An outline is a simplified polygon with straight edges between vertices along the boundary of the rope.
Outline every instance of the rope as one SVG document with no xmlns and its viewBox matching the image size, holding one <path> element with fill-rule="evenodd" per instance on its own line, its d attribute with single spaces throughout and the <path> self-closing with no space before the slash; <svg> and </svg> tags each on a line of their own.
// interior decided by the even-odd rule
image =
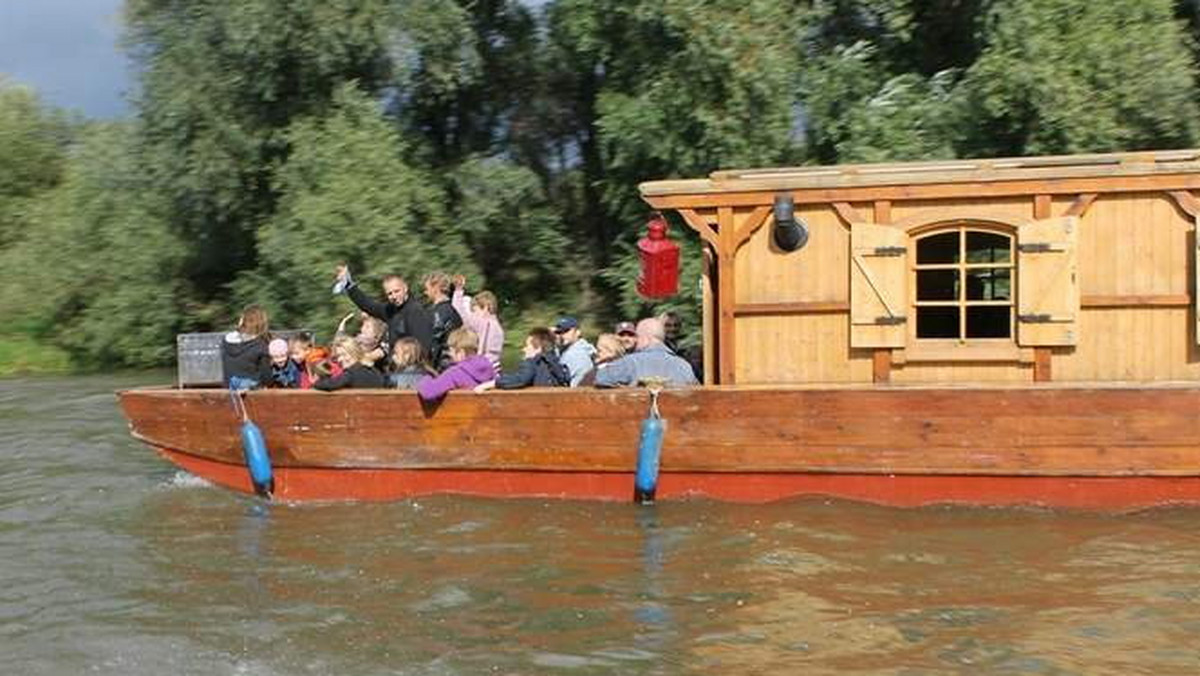
<svg viewBox="0 0 1200 676">
<path fill-rule="evenodd" d="M 662 391 L 666 382 L 665 378 L 644 378 L 641 382 L 651 394 L 650 417 L 655 419 L 662 418 L 658 406 L 659 395 Z"/>
<path fill-rule="evenodd" d="M 248 420 L 248 416 L 242 396 L 244 396 L 244 391 L 231 389 L 230 388 L 229 392 L 233 408 L 236 415 L 241 418 L 242 422 L 246 422 Z"/>
</svg>

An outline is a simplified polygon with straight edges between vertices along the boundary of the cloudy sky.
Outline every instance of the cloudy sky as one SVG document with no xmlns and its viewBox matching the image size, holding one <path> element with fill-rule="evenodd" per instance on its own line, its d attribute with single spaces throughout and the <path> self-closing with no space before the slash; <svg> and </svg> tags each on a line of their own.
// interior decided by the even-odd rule
<svg viewBox="0 0 1200 676">
<path fill-rule="evenodd" d="M 124 96 L 132 86 L 126 58 L 117 47 L 120 31 L 119 16 L 122 0 L 0 0 L 0 73 L 10 79 L 34 87 L 47 102 L 82 112 L 90 117 L 103 118 L 117 117 L 129 112 Z"/>
</svg>

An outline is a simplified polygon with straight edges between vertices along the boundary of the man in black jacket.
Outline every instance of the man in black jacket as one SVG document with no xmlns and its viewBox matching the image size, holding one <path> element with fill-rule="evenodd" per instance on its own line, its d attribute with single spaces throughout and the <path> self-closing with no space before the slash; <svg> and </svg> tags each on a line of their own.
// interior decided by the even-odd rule
<svg viewBox="0 0 1200 676">
<path fill-rule="evenodd" d="M 430 313 L 420 302 L 410 296 L 408 286 L 403 278 L 394 274 L 385 276 L 382 281 L 382 288 L 387 302 L 369 298 L 358 286 L 351 277 L 347 266 L 341 264 L 337 269 L 338 284 L 357 307 L 387 324 L 388 330 L 385 339 L 389 355 L 393 342 L 405 337 L 413 337 L 419 342 L 427 355 L 432 354 L 433 344 L 433 328 Z"/>
</svg>

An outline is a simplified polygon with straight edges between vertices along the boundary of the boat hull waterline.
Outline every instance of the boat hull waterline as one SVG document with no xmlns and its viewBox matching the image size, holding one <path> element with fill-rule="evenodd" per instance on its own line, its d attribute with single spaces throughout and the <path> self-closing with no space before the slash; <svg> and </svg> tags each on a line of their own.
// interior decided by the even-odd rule
<svg viewBox="0 0 1200 676">
<path fill-rule="evenodd" d="M 659 407 L 667 424 L 657 496 L 661 501 L 693 497 L 755 503 L 805 496 L 837 497 L 900 507 L 938 504 L 1035 505 L 1093 509 L 1127 509 L 1170 504 L 1200 504 L 1200 388 L 1192 384 L 1139 386 L 1065 385 L 999 387 L 710 387 L 662 392 Z M 265 434 L 274 469 L 277 500 L 392 500 L 442 493 L 488 496 L 612 500 L 631 500 L 640 422 L 648 411 L 649 395 L 645 390 L 533 390 L 476 394 L 457 391 L 435 406 L 423 405 L 412 392 L 387 391 L 307 392 L 274 390 L 247 393 L 246 410 Z M 184 470 L 245 494 L 253 491 L 240 446 L 239 425 L 226 390 L 149 388 L 122 391 L 119 396 L 134 435 Z"/>
</svg>

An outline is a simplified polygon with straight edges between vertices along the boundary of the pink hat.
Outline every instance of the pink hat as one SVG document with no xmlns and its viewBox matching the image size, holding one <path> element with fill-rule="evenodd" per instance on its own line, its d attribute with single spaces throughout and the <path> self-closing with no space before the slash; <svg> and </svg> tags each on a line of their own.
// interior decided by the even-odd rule
<svg viewBox="0 0 1200 676">
<path fill-rule="evenodd" d="M 269 353 L 273 358 L 286 357 L 289 353 L 288 342 L 281 338 L 275 338 L 269 344 Z"/>
</svg>

